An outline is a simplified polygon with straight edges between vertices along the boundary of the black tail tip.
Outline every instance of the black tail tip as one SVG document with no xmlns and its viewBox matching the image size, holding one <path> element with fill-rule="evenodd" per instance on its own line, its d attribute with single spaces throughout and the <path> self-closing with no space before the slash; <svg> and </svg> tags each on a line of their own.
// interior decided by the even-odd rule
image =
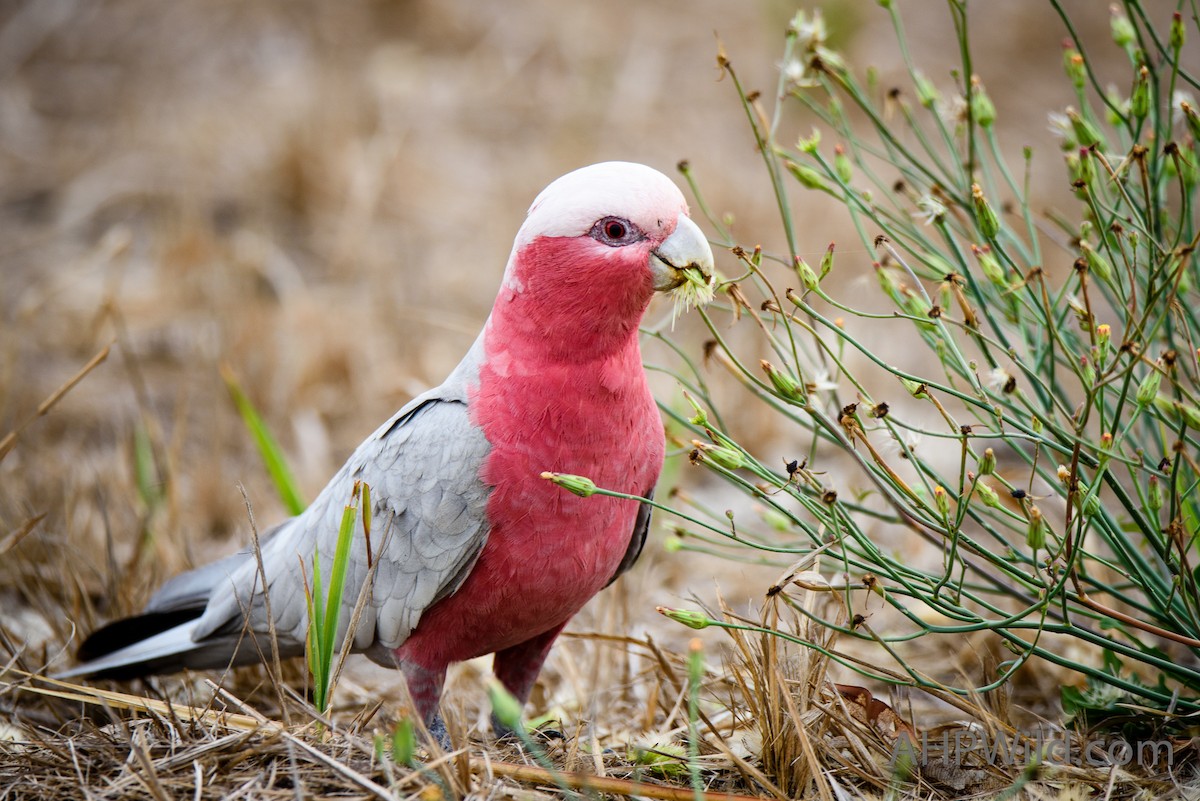
<svg viewBox="0 0 1200 801">
<path fill-rule="evenodd" d="M 76 655 L 77 661 L 86 663 L 142 641 L 148 638 L 200 617 L 202 610 L 187 609 L 142 614 L 110 622 L 90 634 L 79 646 Z M 146 674 L 145 668 L 134 665 L 127 670 L 118 669 L 95 675 L 107 678 L 131 678 Z"/>
</svg>

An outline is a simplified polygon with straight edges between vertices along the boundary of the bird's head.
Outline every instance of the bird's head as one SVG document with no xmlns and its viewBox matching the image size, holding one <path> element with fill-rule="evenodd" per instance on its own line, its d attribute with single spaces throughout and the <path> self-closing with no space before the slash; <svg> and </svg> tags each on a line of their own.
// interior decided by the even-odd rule
<svg viewBox="0 0 1200 801">
<path fill-rule="evenodd" d="M 597 332 L 634 331 L 654 292 L 674 291 L 697 303 L 711 298 L 713 255 L 704 234 L 689 217 L 685 197 L 668 177 L 648 166 L 624 162 L 606 162 L 578 169 L 552 182 L 537 196 L 517 236 L 498 303 L 514 303 L 548 334 L 551 330 Z"/>
</svg>

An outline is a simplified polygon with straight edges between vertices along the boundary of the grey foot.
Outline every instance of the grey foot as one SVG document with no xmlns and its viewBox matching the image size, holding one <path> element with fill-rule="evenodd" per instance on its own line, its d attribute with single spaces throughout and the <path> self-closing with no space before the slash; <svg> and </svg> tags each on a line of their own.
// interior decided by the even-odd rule
<svg viewBox="0 0 1200 801">
<path fill-rule="evenodd" d="M 507 739 L 516 740 L 522 739 L 517 732 L 504 724 L 493 713 L 491 720 L 493 731 L 497 739 L 503 740 Z M 552 728 L 529 729 L 527 734 L 542 741 L 561 740 L 566 739 L 562 732 Z"/>
<path fill-rule="evenodd" d="M 446 725 L 440 713 L 436 713 L 427 726 L 428 731 L 431 736 L 444 751 L 452 751 L 451 744 Z"/>
<path fill-rule="evenodd" d="M 519 739 L 517 732 L 500 721 L 494 713 L 491 716 L 491 722 L 493 731 L 497 739 Z"/>
</svg>

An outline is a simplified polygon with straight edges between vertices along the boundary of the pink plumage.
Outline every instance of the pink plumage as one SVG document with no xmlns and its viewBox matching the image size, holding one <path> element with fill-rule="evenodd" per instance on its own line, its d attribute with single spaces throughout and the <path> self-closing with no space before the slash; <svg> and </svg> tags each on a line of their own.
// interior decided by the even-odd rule
<svg viewBox="0 0 1200 801">
<path fill-rule="evenodd" d="M 586 476 L 602 487 L 636 495 L 647 494 L 656 485 L 664 454 L 663 425 L 642 368 L 636 328 L 654 292 L 647 264 L 655 239 L 618 252 L 589 238 L 543 237 L 517 252 L 509 274 L 523 285 L 523 292 L 503 290 L 484 334 L 486 356 L 471 402 L 472 417 L 492 445 L 481 475 L 494 489 L 486 506 L 491 529 L 479 560 L 460 590 L 429 610 L 397 654 L 430 670 L 444 670 L 449 663 L 504 650 L 560 627 L 613 577 L 629 545 L 638 509 L 637 502 L 602 496 L 579 498 L 539 477 L 544 470 Z M 552 332 L 587 330 L 585 337 L 555 337 Z M 525 699 L 529 686 L 508 688 Z M 523 652 L 512 659 L 535 658 Z"/>
</svg>

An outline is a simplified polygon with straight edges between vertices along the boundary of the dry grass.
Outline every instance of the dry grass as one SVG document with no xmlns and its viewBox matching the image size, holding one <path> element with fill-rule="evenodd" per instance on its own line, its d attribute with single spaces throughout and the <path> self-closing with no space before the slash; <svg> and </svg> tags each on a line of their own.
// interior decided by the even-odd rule
<svg viewBox="0 0 1200 801">
<path fill-rule="evenodd" d="M 484 320 L 524 207 L 546 181 L 578 165 L 611 157 L 644 161 L 665 170 L 689 157 L 713 204 L 750 238 L 769 229 L 773 206 L 729 87 L 716 82 L 714 29 L 751 86 L 773 84 L 778 37 L 793 9 L 783 3 L 593 4 L 386 2 L 108 0 L 90 4 L 9 3 L 0 14 L 0 432 L 20 431 L 0 455 L 0 798 L 546 797 L 565 794 L 554 778 L 501 765 L 533 765 L 522 749 L 487 738 L 480 665 L 465 665 L 452 675 L 445 701 L 459 753 L 426 756 L 421 772 L 379 756 L 374 735 L 389 735 L 407 704 L 395 675 L 358 663 L 347 666 L 323 735 L 305 698 L 302 665 L 285 666 L 280 688 L 255 668 L 220 677 L 221 691 L 194 675 L 96 691 L 29 679 L 48 665 L 63 665 L 82 631 L 139 608 L 157 584 L 179 570 L 245 544 L 248 527 L 240 484 L 264 524 L 282 513 L 219 377 L 227 362 L 281 438 L 310 498 L 363 435 L 415 393 L 443 378 Z M 709 790 L 767 797 L 887 797 L 892 785 L 891 748 L 900 729 L 968 718 L 988 727 L 1011 727 L 1014 717 L 1056 716 L 1052 697 L 1062 676 L 1046 671 L 1016 687 L 1024 712 L 986 698 L 956 707 L 925 697 L 877 699 L 834 684 L 840 675 L 814 652 L 741 634 L 708 633 L 700 773 Z M 620 794 L 635 780 L 691 794 L 680 756 L 687 726 L 685 632 L 651 613 L 693 591 L 716 605 L 715 576 L 729 599 L 730 616 L 787 615 L 766 593 L 775 571 L 664 552 L 652 542 L 640 568 L 584 611 L 554 654 L 529 708 L 567 736 L 544 741 L 565 785 L 579 772 L 619 782 L 595 791 Z M 1021 790 L 1029 798 L 1083 798 L 1078 786 L 1112 798 L 1173 791 L 1132 775 L 1094 771 L 1048 777 Z M 980 58 L 997 60 L 1053 33 L 1031 11 L 988 9 Z M 888 70 L 897 60 L 876 46 L 883 26 L 851 2 L 827 9 L 848 44 Z M 949 799 L 1014 783 L 1020 774 L 920 776 L 906 794 Z M 989 646 L 954 644 L 921 656 L 980 671 Z M 784 449 L 788 436 L 750 414 L 738 424 L 746 442 Z M 796 204 L 817 257 L 833 237 L 818 208 Z M 941 2 L 927 2 L 927 25 L 913 36 L 931 50 L 946 37 Z M 988 85 L 1003 111 L 1043 89 L 1020 81 L 1021 64 L 1009 89 Z M 112 352 L 65 395 L 53 395 L 111 342 Z M 684 321 L 675 335 L 694 342 L 698 332 Z"/>
</svg>

